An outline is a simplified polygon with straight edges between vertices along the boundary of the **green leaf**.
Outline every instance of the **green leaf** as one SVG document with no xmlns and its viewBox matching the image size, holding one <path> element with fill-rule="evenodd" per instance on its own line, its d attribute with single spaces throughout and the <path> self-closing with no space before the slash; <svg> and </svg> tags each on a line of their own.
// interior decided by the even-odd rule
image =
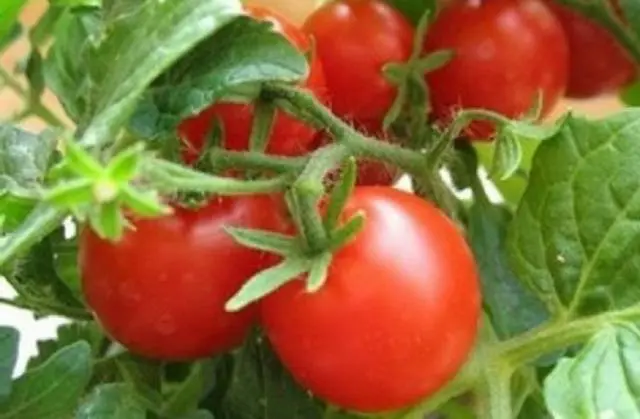
<svg viewBox="0 0 640 419">
<path fill-rule="evenodd" d="M 30 359 L 27 368 L 29 370 L 35 369 L 44 363 L 57 352 L 62 349 L 79 341 L 83 341 L 89 344 L 91 348 L 92 356 L 97 357 L 105 341 L 105 337 L 100 327 L 94 322 L 74 322 L 60 326 L 57 331 L 57 337 L 54 339 L 42 340 L 37 342 L 38 355 Z"/>
<path fill-rule="evenodd" d="M 242 349 L 237 352 L 233 360 L 233 371 L 228 384 L 227 389 L 220 399 L 211 399 L 211 409 L 216 419 L 322 419 L 324 412 L 323 406 L 294 382 L 289 374 L 279 361 L 266 340 L 259 336 L 251 336 L 246 342 Z"/>
<path fill-rule="evenodd" d="M 31 370 L 14 382 L 11 396 L 4 402 L 0 404 L 0 418 L 5 419 L 15 418 L 26 419 L 58 419 L 70 416 L 76 408 L 78 401 L 90 379 L 92 370 L 90 346 L 85 342 L 78 342 L 59 351 L 48 360 L 37 368 Z"/>
<path fill-rule="evenodd" d="M 89 65 L 91 79 L 96 87 L 92 92 L 92 108 L 87 129 L 82 138 L 83 145 L 90 146 L 112 140 L 134 110 L 142 94 L 152 81 L 184 54 L 205 38 L 224 26 L 234 17 L 242 13 L 242 6 L 239 0 L 208 0 L 132 2 L 128 0 L 113 0 L 105 14 L 105 24 L 109 29 L 108 37 L 98 47 Z M 118 65 L 105 72 L 105 64 L 117 61 Z M 172 94 L 182 96 L 177 90 Z M 216 57 L 221 53 L 216 50 Z"/>
<path fill-rule="evenodd" d="M 139 401 L 150 411 L 157 413 L 162 409 L 163 399 L 161 392 L 162 372 L 162 364 L 154 361 L 130 354 L 119 357 L 116 361 L 116 365 L 121 376 L 127 384 L 131 385 L 135 390 L 135 394 Z"/>
<path fill-rule="evenodd" d="M 265 231 L 245 229 L 241 228 L 228 227 L 224 230 L 239 244 L 246 247 L 262 251 L 286 256 L 295 253 L 298 247 L 295 238 L 285 235 L 277 233 Z"/>
<path fill-rule="evenodd" d="M 297 277 L 310 269 L 310 261 L 302 258 L 288 258 L 276 266 L 265 270 L 257 274 L 244 284 L 240 290 L 226 303 L 225 309 L 231 312 L 238 311 L 265 296 L 273 292 L 286 283 L 297 278 Z"/>
<path fill-rule="evenodd" d="M 59 8 L 49 8 L 49 10 L 58 10 L 57 16 L 52 12 L 52 17 L 32 36 L 42 38 L 47 38 L 47 32 L 53 31 L 55 41 L 51 47 L 44 62 L 44 75 L 47 87 L 53 91 L 69 116 L 73 121 L 78 122 L 86 118 L 91 109 L 91 90 L 93 85 L 88 73 L 89 65 L 96 57 L 96 45 L 102 37 L 103 25 L 100 12 L 94 9 L 84 9 L 72 12 L 68 9 L 61 13 Z M 49 11 L 45 16 L 48 20 Z"/>
<path fill-rule="evenodd" d="M 80 300 L 80 295 L 74 294 L 79 288 L 77 284 L 68 284 L 59 277 L 56 268 L 57 248 L 61 243 L 62 229 L 43 239 L 32 247 L 27 253 L 20 256 L 10 264 L 2 267 L 1 273 L 18 293 L 18 300 L 31 308 L 37 314 L 42 315 L 53 314 L 75 318 L 91 318 Z"/>
<path fill-rule="evenodd" d="M 520 142 L 517 137 L 502 132 L 496 139 L 496 146 L 491 169 L 490 174 L 492 177 L 496 177 L 501 180 L 511 177 L 518 169 L 522 158 L 522 148 Z"/>
<path fill-rule="evenodd" d="M 37 49 L 33 49 L 30 53 L 27 60 L 25 71 L 25 75 L 29 85 L 29 98 L 32 103 L 38 103 L 45 88 L 45 82 L 43 68 L 43 61 L 42 57 Z"/>
<path fill-rule="evenodd" d="M 640 262 L 640 178 L 637 171 L 640 166 L 640 149 L 637 144 L 640 133 L 640 110 L 629 110 L 599 121 L 589 121 L 581 118 L 569 117 L 557 135 L 541 144 L 534 158 L 529 185 L 520 204 L 510 230 L 509 244 L 510 254 L 516 274 L 530 286 L 546 304 L 552 314 L 584 315 L 628 306 L 640 300 L 640 284 L 637 280 L 637 267 Z"/>
<path fill-rule="evenodd" d="M 631 33 L 635 36 L 635 40 L 638 41 L 636 46 L 640 47 L 640 3 L 634 0 L 619 0 L 617 4 L 620 8 L 625 19 L 625 23 L 628 27 Z"/>
<path fill-rule="evenodd" d="M 17 330 L 11 327 L 2 326 L 0 329 L 0 402 L 2 402 L 11 392 L 13 372 L 18 355 L 18 347 L 20 334 Z"/>
<path fill-rule="evenodd" d="M 239 95 L 244 98 L 245 92 L 238 92 L 239 88 L 246 89 L 247 85 L 257 87 L 258 83 L 273 81 L 295 82 L 307 76 L 308 68 L 305 59 L 287 40 L 272 30 L 270 24 L 244 17 L 236 19 L 197 47 L 188 55 L 179 61 L 157 80 L 149 90 L 134 116 L 132 127 L 145 137 L 151 138 L 166 132 L 174 133 L 177 125 L 181 119 L 199 112 L 216 101 L 224 97 Z M 250 99 L 256 96 L 258 88 L 250 89 Z"/>
<path fill-rule="evenodd" d="M 56 7 L 51 7 L 51 4 L 40 18 L 37 23 L 30 28 L 29 33 L 29 39 L 33 47 L 40 47 L 51 38 L 51 36 L 60 17 L 63 13 L 63 9 Z"/>
<path fill-rule="evenodd" d="M 534 296 L 514 274 L 508 262 L 506 237 L 508 225 L 512 217 L 511 213 L 504 207 L 490 204 L 476 203 L 470 209 L 468 215 L 468 232 L 470 244 L 479 267 L 483 299 L 491 318 L 496 333 L 503 339 L 517 335 L 538 325 L 549 317 L 542 302 Z"/>
<path fill-rule="evenodd" d="M 146 410 L 138 401 L 134 395 L 134 390 L 132 386 L 120 383 L 111 383 L 97 386 L 80 407 L 74 419 L 147 419 Z"/>
<path fill-rule="evenodd" d="M 26 217 L 33 208 L 37 200 L 44 178 L 52 160 L 55 144 L 54 139 L 49 135 L 36 135 L 8 125 L 0 124 L 0 207 L 6 219 L 5 227 L 9 230 L 16 228 Z"/>
<path fill-rule="evenodd" d="M 118 201 L 113 201 L 102 204 L 97 207 L 96 211 L 91 214 L 90 218 L 91 226 L 98 235 L 102 238 L 114 241 L 118 241 L 122 236 L 126 226 L 126 222 Z"/>
<path fill-rule="evenodd" d="M 555 418 L 640 418 L 640 335 L 640 330 L 632 324 L 624 324 L 605 328 L 599 332 L 586 347 L 581 350 L 577 357 L 570 359 L 562 359 L 545 381 L 544 386 L 545 402 Z"/>
<path fill-rule="evenodd" d="M 432 17 L 437 8 L 437 4 L 436 0 L 387 0 L 387 2 L 403 13 L 408 20 L 415 24 L 417 24 L 420 18 L 427 10 L 432 12 L 431 15 Z"/>
<path fill-rule="evenodd" d="M 519 166 L 515 173 L 510 177 L 506 179 L 491 179 L 505 200 L 510 206 L 515 208 L 518 204 L 528 183 L 528 177 L 533 156 L 540 143 L 535 141 L 525 141 L 521 143 L 522 155 Z M 495 142 L 487 143 L 474 142 L 474 147 L 478 153 L 479 159 L 484 167 L 489 169 L 492 168 L 496 145 Z"/>
<path fill-rule="evenodd" d="M 22 9 L 28 1 L 26 0 L 10 0 L 8 1 L 4 1 L 0 3 L 0 39 L 2 39 L 10 33 L 13 29 L 16 23 Z"/>
<path fill-rule="evenodd" d="M 192 412 L 191 412 L 187 414 L 180 416 L 179 419 L 215 419 L 212 413 L 206 410 L 200 410 Z"/>
<path fill-rule="evenodd" d="M 209 374 L 214 374 L 211 368 L 212 364 L 210 361 L 202 361 L 191 364 L 191 370 L 187 378 L 178 384 L 173 386 L 162 408 L 162 416 L 170 418 L 182 417 L 187 414 L 196 410 L 201 399 L 205 388 L 206 379 Z"/>
</svg>

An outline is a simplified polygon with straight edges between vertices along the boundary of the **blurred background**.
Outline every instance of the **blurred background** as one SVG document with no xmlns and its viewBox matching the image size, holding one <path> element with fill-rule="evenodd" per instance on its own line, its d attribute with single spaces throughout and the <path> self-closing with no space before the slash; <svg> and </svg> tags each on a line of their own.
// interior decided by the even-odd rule
<svg viewBox="0 0 640 419">
<path fill-rule="evenodd" d="M 59 318 L 49 318 L 37 320 L 29 312 L 0 305 L 0 325 L 11 325 L 21 330 L 21 356 L 16 373 L 20 373 L 24 367 L 28 358 L 36 352 L 36 340 L 55 337 L 56 329 L 64 320 Z M 558 116 L 570 108 L 580 113 L 596 117 L 607 115 L 621 108 L 616 97 L 605 97 L 594 100 L 584 101 L 565 101 L 560 104 L 551 118 Z M 252 0 L 257 3 L 272 7 L 299 24 L 316 6 L 319 0 Z M 8 119 L 20 111 L 22 101 L 19 95 L 7 88 L 0 88 L 0 120 Z M 0 66 L 9 73 L 13 73 L 20 61 L 28 54 L 27 42 L 18 42 L 0 56 Z M 31 0 L 22 13 L 21 20 L 24 26 L 28 27 L 36 22 L 47 6 L 47 0 Z M 49 92 L 45 92 L 44 103 L 60 118 L 71 125 L 65 117 L 54 96 Z M 41 121 L 33 116 L 21 122 L 26 129 L 38 131 L 46 126 Z M 7 298 L 13 297 L 13 291 L 0 276 L 0 297 Z M 24 82 L 18 78 L 17 83 Z"/>
</svg>

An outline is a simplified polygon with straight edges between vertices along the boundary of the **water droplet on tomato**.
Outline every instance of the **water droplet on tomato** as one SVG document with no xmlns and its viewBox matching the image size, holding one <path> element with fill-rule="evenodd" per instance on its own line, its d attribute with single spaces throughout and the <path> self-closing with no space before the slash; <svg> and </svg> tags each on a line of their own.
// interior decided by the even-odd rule
<svg viewBox="0 0 640 419">
<path fill-rule="evenodd" d="M 133 303 L 138 303 L 141 299 L 141 297 L 137 291 L 132 285 L 130 281 L 122 281 L 118 286 L 118 291 L 121 297 L 126 301 Z"/>
<path fill-rule="evenodd" d="M 165 314 L 160 316 L 157 321 L 155 326 L 157 331 L 161 334 L 166 335 L 170 335 L 176 332 L 176 328 L 175 321 L 173 317 L 169 314 Z"/>
</svg>

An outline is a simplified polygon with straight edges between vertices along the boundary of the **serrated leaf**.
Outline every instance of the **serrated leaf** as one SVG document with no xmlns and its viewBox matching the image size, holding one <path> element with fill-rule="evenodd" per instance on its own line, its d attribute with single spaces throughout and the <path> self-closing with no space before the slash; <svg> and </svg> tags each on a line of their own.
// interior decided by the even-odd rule
<svg viewBox="0 0 640 419">
<path fill-rule="evenodd" d="M 52 160 L 55 144 L 50 135 L 36 135 L 9 125 L 0 124 L 0 207 L 6 218 L 6 228 L 11 231 L 22 222 L 33 208 L 38 198 L 44 178 Z"/>
<path fill-rule="evenodd" d="M 517 137 L 504 132 L 496 138 L 496 146 L 491 169 L 490 174 L 492 177 L 496 177 L 501 180 L 511 177 L 515 171 L 519 168 L 522 157 L 522 150 L 520 142 Z"/>
<path fill-rule="evenodd" d="M 512 218 L 511 213 L 503 207 L 487 203 L 475 202 L 468 212 L 468 231 L 469 241 L 477 262 L 481 280 L 483 300 L 491 318 L 491 322 L 497 334 L 502 338 L 509 338 L 539 325 L 547 319 L 548 315 L 543 304 L 532 293 L 516 276 L 508 263 L 506 238 L 508 225 Z"/>
<path fill-rule="evenodd" d="M 297 277 L 310 269 L 310 261 L 306 259 L 292 258 L 288 258 L 276 266 L 265 270 L 257 274 L 244 284 L 240 290 L 226 303 L 225 308 L 228 311 L 238 311 L 256 301 L 276 290 L 281 286 Z"/>
<path fill-rule="evenodd" d="M 557 135 L 541 144 L 534 158 L 528 187 L 520 204 L 510 230 L 509 244 L 510 254 L 516 274 L 530 286 L 546 304 L 551 313 L 586 314 L 630 306 L 640 300 L 640 284 L 637 280 L 637 267 L 640 262 L 640 178 L 637 171 L 640 166 L 640 150 L 637 139 L 640 134 L 640 110 L 629 110 L 599 121 L 589 121 L 581 118 L 569 117 Z"/>
<path fill-rule="evenodd" d="M 74 419 L 147 419 L 146 409 L 138 402 L 134 395 L 134 388 L 130 385 L 119 383 L 110 383 L 97 386 L 80 407 Z"/>
<path fill-rule="evenodd" d="M 75 318 L 89 318 L 90 316 L 81 302 L 79 295 L 74 295 L 74 291 L 58 276 L 55 268 L 56 246 L 59 245 L 61 232 L 43 238 L 26 253 L 19 257 L 10 264 L 1 268 L 0 272 L 18 293 L 18 299 L 29 306 L 38 315 L 53 314 Z"/>
<path fill-rule="evenodd" d="M 5 419 L 13 418 L 28 419 L 58 419 L 70 416 L 77 407 L 78 401 L 90 379 L 92 370 L 91 361 L 91 351 L 89 345 L 85 342 L 79 342 L 62 349 L 37 368 L 29 371 L 14 382 L 11 396 L 4 402 L 0 404 L 0 418 Z"/>
<path fill-rule="evenodd" d="M 23 7 L 24 7 L 28 0 L 11 0 L 9 1 L 4 1 L 0 3 L 0 39 L 2 39 L 9 34 L 14 27 L 15 24 Z"/>
<path fill-rule="evenodd" d="M 216 400 L 211 409 L 216 419 L 323 419 L 324 409 L 322 405 L 294 382 L 289 374 L 279 361 L 266 340 L 261 337 L 251 336 L 246 342 L 242 349 L 237 352 L 233 360 L 233 371 L 226 391 L 221 400 Z"/>
<path fill-rule="evenodd" d="M 206 380 L 205 374 L 212 374 L 210 361 L 201 361 L 191 365 L 191 370 L 187 378 L 177 385 L 173 387 L 162 408 L 162 416 L 172 418 L 182 417 L 197 409 L 199 403 L 202 398 Z"/>
<path fill-rule="evenodd" d="M 0 402 L 2 402 L 11 392 L 13 372 L 18 355 L 18 347 L 20 334 L 17 330 L 11 327 L 2 326 L 0 329 Z"/>
<path fill-rule="evenodd" d="M 102 348 L 105 337 L 100 327 L 94 322 L 74 322 L 63 325 L 57 329 L 57 335 L 55 339 L 41 340 L 37 342 L 37 355 L 29 360 L 26 370 L 31 370 L 36 368 L 44 363 L 57 352 L 62 349 L 79 341 L 83 341 L 89 344 L 91 348 L 92 356 L 97 356 Z"/>
<path fill-rule="evenodd" d="M 597 334 L 587 346 L 581 350 L 577 357 L 570 359 L 562 359 L 545 381 L 544 386 L 545 401 L 554 418 L 560 419 L 567 418 L 640 418 L 640 334 L 640 330 L 632 324 L 625 324 L 607 327 Z"/>
<path fill-rule="evenodd" d="M 291 44 L 280 35 L 272 31 L 270 24 L 243 17 L 236 19 L 198 46 L 188 55 L 180 60 L 158 79 L 148 91 L 132 121 L 133 128 L 145 137 L 151 138 L 164 132 L 173 132 L 181 119 L 199 112 L 219 99 L 231 95 L 237 95 L 237 89 L 268 81 L 296 82 L 306 76 L 308 71 L 306 60 Z M 249 90 L 254 98 L 258 91 L 257 87 Z M 211 60 L 212 51 L 215 51 L 216 60 Z"/>
</svg>

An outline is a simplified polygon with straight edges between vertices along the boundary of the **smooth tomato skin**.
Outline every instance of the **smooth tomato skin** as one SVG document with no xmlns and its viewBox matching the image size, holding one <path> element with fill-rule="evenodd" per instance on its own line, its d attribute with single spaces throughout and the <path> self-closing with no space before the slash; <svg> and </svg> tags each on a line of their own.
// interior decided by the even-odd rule
<svg viewBox="0 0 640 419">
<path fill-rule="evenodd" d="M 339 116 L 345 119 L 382 119 L 393 102 L 397 92 L 397 87 L 386 80 L 383 75 L 382 70 L 385 64 L 393 62 L 403 62 L 409 59 L 411 54 L 414 31 L 410 23 L 397 11 L 382 0 L 338 0 L 327 3 L 312 14 L 304 24 L 304 30 L 314 38 L 317 52 L 323 66 L 331 97 L 330 107 Z"/>
<path fill-rule="evenodd" d="M 595 22 L 568 8 L 550 1 L 548 3 L 563 26 L 569 46 L 569 76 L 566 96 L 571 98 L 582 99 L 590 98 L 615 91 L 632 81 L 636 73 L 636 66 L 624 49 L 608 31 Z"/>
<path fill-rule="evenodd" d="M 223 125 L 225 134 L 223 144 L 226 149 L 240 151 L 248 150 L 254 111 L 254 104 L 226 103 L 220 102 L 209 107 L 197 115 L 186 119 L 178 126 L 178 133 L 183 142 L 183 160 L 188 163 L 194 163 L 199 156 L 214 118 L 219 118 Z M 302 155 L 309 151 L 316 132 L 312 127 L 282 112 L 278 111 L 266 149 L 267 153 L 276 155 L 291 156 Z M 254 5 L 244 5 L 245 9 L 254 19 L 269 21 L 274 25 L 274 29 L 285 36 L 287 40 L 301 51 L 306 52 L 310 50 L 312 46 L 310 38 L 281 15 L 269 9 Z M 311 58 L 309 75 L 302 85 L 323 102 L 327 100 L 327 89 L 322 64 L 315 55 Z"/>
<path fill-rule="evenodd" d="M 425 53 L 446 49 L 453 50 L 455 55 L 450 62 L 440 69 L 427 73 L 426 77 L 429 87 L 435 118 L 446 123 L 459 110 L 465 108 L 482 108 L 492 110 L 511 118 L 519 118 L 531 108 L 539 90 L 543 95 L 543 116 L 549 113 L 563 96 L 566 88 L 568 73 L 568 48 L 566 38 L 559 22 L 549 8 L 540 0 L 459 0 L 444 8 L 427 33 L 424 46 Z M 493 130 L 491 125 L 475 123 L 467 133 L 473 138 L 480 139 L 490 136 Z"/>
<path fill-rule="evenodd" d="M 278 261 L 272 256 L 240 246 L 222 229 L 226 226 L 267 229 L 278 231 L 287 228 L 283 204 L 274 197 L 216 198 L 199 210 L 179 208 L 171 215 L 153 219 L 133 220 L 135 230 L 128 230 L 121 241 L 115 243 L 99 238 L 91 229 L 84 229 L 80 238 L 79 264 L 85 298 L 98 320 L 110 336 L 133 352 L 150 358 L 166 360 L 186 360 L 206 357 L 232 348 L 240 344 L 256 317 L 257 309 L 254 305 L 238 313 L 226 313 L 223 305 L 251 276 Z"/>
<path fill-rule="evenodd" d="M 319 397 L 344 408 L 364 412 L 375 412 L 398 409 L 428 397 L 452 378 L 465 361 L 475 341 L 480 313 L 480 293 L 476 265 L 466 242 L 453 223 L 429 203 L 416 196 L 388 187 L 357 187 L 342 216 L 346 218 L 361 210 L 366 216 L 365 228 L 357 237 L 334 255 L 325 285 L 316 293 L 306 293 L 303 281 L 291 281 L 261 302 L 261 321 L 277 354 L 298 382 Z"/>
</svg>

